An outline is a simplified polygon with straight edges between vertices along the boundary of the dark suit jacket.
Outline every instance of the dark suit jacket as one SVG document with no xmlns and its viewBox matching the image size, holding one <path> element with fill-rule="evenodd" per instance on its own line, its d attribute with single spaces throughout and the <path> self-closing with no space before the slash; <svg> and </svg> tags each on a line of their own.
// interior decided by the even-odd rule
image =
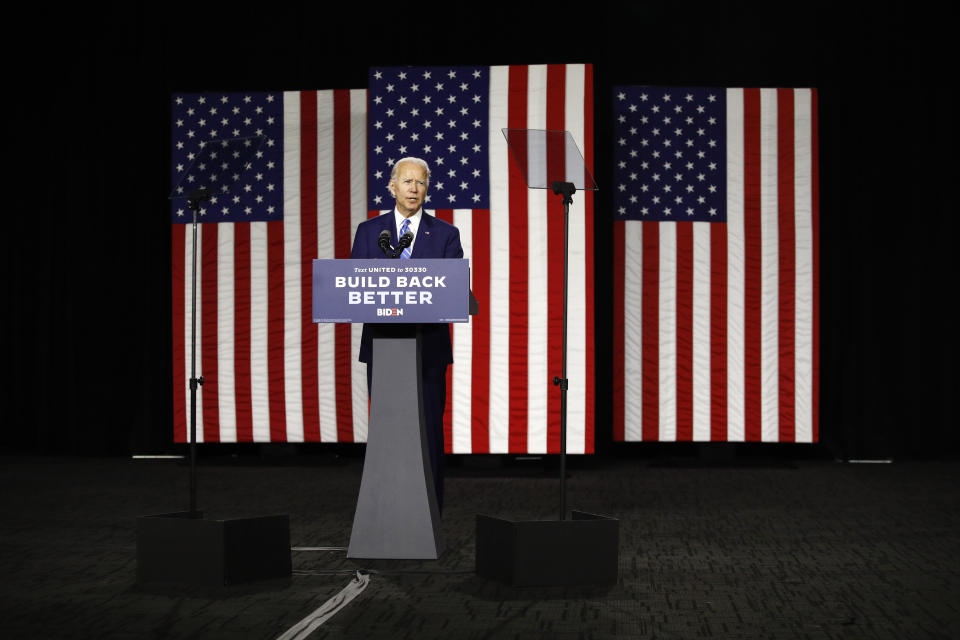
<svg viewBox="0 0 960 640">
<path fill-rule="evenodd" d="M 453 225 L 438 219 L 424 211 L 418 229 L 411 258 L 415 259 L 432 258 L 464 258 L 458 229 Z M 380 233 L 385 229 L 391 232 L 391 245 L 396 246 L 398 242 L 394 211 L 368 220 L 360 224 L 357 229 L 351 254 L 351 259 L 383 259 L 384 255 L 378 244 Z M 452 364 L 452 351 L 448 324 L 422 324 L 421 358 L 424 367 Z M 372 340 L 368 327 L 364 324 L 359 357 L 360 361 L 370 363 L 372 355 Z"/>
</svg>

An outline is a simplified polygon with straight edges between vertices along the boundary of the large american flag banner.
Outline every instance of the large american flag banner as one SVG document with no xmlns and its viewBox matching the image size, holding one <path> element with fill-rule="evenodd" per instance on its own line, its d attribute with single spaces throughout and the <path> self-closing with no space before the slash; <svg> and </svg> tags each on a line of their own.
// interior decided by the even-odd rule
<svg viewBox="0 0 960 640">
<path fill-rule="evenodd" d="M 369 216 L 393 209 L 387 186 L 391 164 L 405 155 L 423 157 L 433 171 L 425 209 L 459 228 L 465 256 L 470 259 L 472 288 L 481 310 L 466 323 L 452 325 L 454 365 L 449 369 L 445 442 L 448 453 L 558 453 L 560 449 L 560 392 L 551 380 L 561 372 L 563 303 L 563 207 L 559 197 L 543 189 L 527 189 L 521 170 L 514 164 L 501 128 L 568 130 L 583 152 L 588 168 L 593 162 L 592 66 L 580 64 L 483 67 L 372 67 L 369 82 Z M 569 291 L 567 452 L 589 453 L 594 451 L 593 192 L 576 192 L 570 215 L 570 287 Z"/>
<path fill-rule="evenodd" d="M 197 372 L 204 377 L 198 392 L 197 442 L 362 442 L 367 438 L 366 368 L 357 359 L 360 326 L 313 324 L 311 314 L 311 265 L 314 258 L 348 258 L 355 227 L 366 218 L 366 90 L 175 94 L 172 107 L 172 183 L 187 186 L 211 185 L 213 196 L 201 210 L 198 240 Z M 191 321 L 191 275 L 192 243 L 191 214 L 183 199 L 172 200 L 172 260 L 175 441 L 188 440 Z M 217 160 L 197 166 L 198 154 L 236 137 L 261 140 L 247 170 L 237 175 Z"/>
<path fill-rule="evenodd" d="M 370 90 L 176 95 L 173 100 L 172 183 L 182 183 L 201 147 L 225 138 L 262 137 L 258 152 L 235 185 L 205 204 L 198 236 L 198 374 L 203 376 L 198 405 L 198 442 L 363 442 L 367 432 L 366 366 L 357 362 L 360 326 L 312 324 L 310 313 L 310 264 L 313 258 L 347 258 L 357 224 L 393 205 L 386 187 L 389 176 L 388 160 L 410 155 L 426 158 L 433 172 L 427 210 L 459 227 L 481 313 L 468 324 L 452 324 L 455 363 L 448 372 L 447 451 L 457 453 L 535 453 L 559 451 L 559 391 L 550 380 L 560 373 L 562 314 L 563 212 L 559 198 L 542 190 L 529 190 L 511 161 L 501 127 L 570 130 L 591 166 L 593 157 L 592 68 L 588 64 L 419 69 L 372 69 Z M 593 452 L 593 201 L 591 192 L 577 192 L 571 212 L 571 273 L 568 366 L 568 452 Z M 192 241 L 190 213 L 182 199 L 172 201 L 173 256 L 174 422 L 176 442 L 187 441 L 191 337 L 190 284 Z"/>
<path fill-rule="evenodd" d="M 812 89 L 713 89 L 670 87 L 628 86 L 614 88 L 614 307 L 614 439 L 620 441 L 724 441 L 815 442 L 818 438 L 818 150 L 817 91 Z"/>
</svg>

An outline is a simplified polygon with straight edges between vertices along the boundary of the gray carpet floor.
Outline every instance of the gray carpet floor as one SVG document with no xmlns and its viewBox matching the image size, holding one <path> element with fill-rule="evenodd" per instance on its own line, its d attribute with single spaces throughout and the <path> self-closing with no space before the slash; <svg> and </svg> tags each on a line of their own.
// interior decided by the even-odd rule
<svg viewBox="0 0 960 640">
<path fill-rule="evenodd" d="M 183 462 L 10 456 L 0 458 L 0 638 L 276 638 L 342 590 L 360 570 L 370 574 L 367 589 L 312 633 L 309 638 L 575 639 L 640 638 L 960 638 L 960 462 L 926 462 L 856 465 L 817 460 L 744 465 L 657 464 L 647 460 L 608 459 L 570 465 L 568 506 L 620 519 L 619 581 L 609 587 L 511 587 L 477 577 L 474 564 L 474 529 L 476 513 L 535 518 L 556 517 L 559 481 L 548 471 L 519 471 L 514 467 L 448 469 L 443 527 L 448 549 L 434 562 L 352 560 L 341 550 L 292 551 L 293 577 L 287 581 L 240 585 L 215 593 L 186 589 L 151 590 L 136 584 L 136 517 L 187 508 L 189 474 Z M 290 515 L 291 547 L 347 547 L 363 459 L 328 455 L 290 461 L 201 460 L 198 471 L 199 503 L 210 519 L 281 513 Z"/>
</svg>

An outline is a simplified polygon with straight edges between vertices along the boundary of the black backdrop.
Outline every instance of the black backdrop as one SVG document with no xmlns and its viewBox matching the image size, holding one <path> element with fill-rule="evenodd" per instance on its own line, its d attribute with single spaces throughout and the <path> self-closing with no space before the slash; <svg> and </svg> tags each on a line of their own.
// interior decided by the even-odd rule
<svg viewBox="0 0 960 640">
<path fill-rule="evenodd" d="M 170 238 L 167 208 L 169 95 L 174 91 L 356 88 L 365 86 L 368 65 L 588 62 L 595 64 L 596 171 L 601 190 L 610 171 L 611 85 L 628 83 L 724 86 L 811 86 L 819 88 L 821 169 L 821 450 L 840 457 L 956 457 L 960 447 L 952 404 L 958 394 L 956 326 L 956 176 L 952 49 L 946 15 L 913 2 L 881 10 L 876 4 L 842 9 L 799 3 L 552 2 L 548 8 L 525 8 L 522 4 L 396 3 L 386 6 L 272 2 L 253 9 L 237 3 L 106 3 L 93 8 L 27 9 L 21 18 L 8 20 L 4 44 L 7 181 L 3 196 L 2 361 L 7 373 L 0 400 L 4 447 L 42 453 L 119 454 L 175 450 L 171 443 Z M 611 326 L 609 189 L 597 198 L 597 327 Z M 610 452 L 610 333 L 599 330 L 597 341 L 597 434 L 599 451 Z"/>
</svg>

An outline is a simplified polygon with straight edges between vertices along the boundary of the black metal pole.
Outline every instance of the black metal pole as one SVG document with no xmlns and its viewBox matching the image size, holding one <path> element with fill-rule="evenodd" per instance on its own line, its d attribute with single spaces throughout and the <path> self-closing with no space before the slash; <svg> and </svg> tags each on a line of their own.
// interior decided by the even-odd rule
<svg viewBox="0 0 960 640">
<path fill-rule="evenodd" d="M 189 456 L 190 460 L 189 471 L 189 510 L 191 514 L 195 514 L 197 505 L 196 494 L 196 412 L 197 390 L 196 365 L 196 299 L 197 277 L 197 212 L 195 208 L 193 212 L 192 235 L 192 276 L 191 299 L 191 363 L 190 388 L 190 425 Z"/>
<path fill-rule="evenodd" d="M 197 387 L 203 383 L 202 376 L 198 378 L 196 372 L 196 342 L 197 308 L 196 299 L 198 251 L 197 246 L 198 212 L 202 201 L 209 198 L 209 192 L 205 189 L 199 189 L 192 192 L 188 197 L 188 203 L 193 213 L 192 232 L 192 276 L 191 299 L 191 374 L 189 382 L 190 392 L 189 473 L 189 512 L 194 516 L 197 512 L 196 450 L 196 411 Z"/>
<path fill-rule="evenodd" d="M 563 196 L 564 216 L 564 250 L 563 291 L 562 372 L 560 377 L 555 377 L 553 381 L 555 385 L 560 387 L 561 396 L 560 405 L 561 416 L 560 443 L 560 507 L 559 520 L 566 520 L 566 452 L 567 432 L 566 428 L 568 383 L 567 378 L 567 333 L 568 311 L 567 307 L 568 293 L 568 277 L 569 257 L 568 253 L 569 237 L 569 207 L 572 202 L 572 195 L 576 189 L 572 183 L 554 182 L 552 186 L 554 193 Z"/>
</svg>

